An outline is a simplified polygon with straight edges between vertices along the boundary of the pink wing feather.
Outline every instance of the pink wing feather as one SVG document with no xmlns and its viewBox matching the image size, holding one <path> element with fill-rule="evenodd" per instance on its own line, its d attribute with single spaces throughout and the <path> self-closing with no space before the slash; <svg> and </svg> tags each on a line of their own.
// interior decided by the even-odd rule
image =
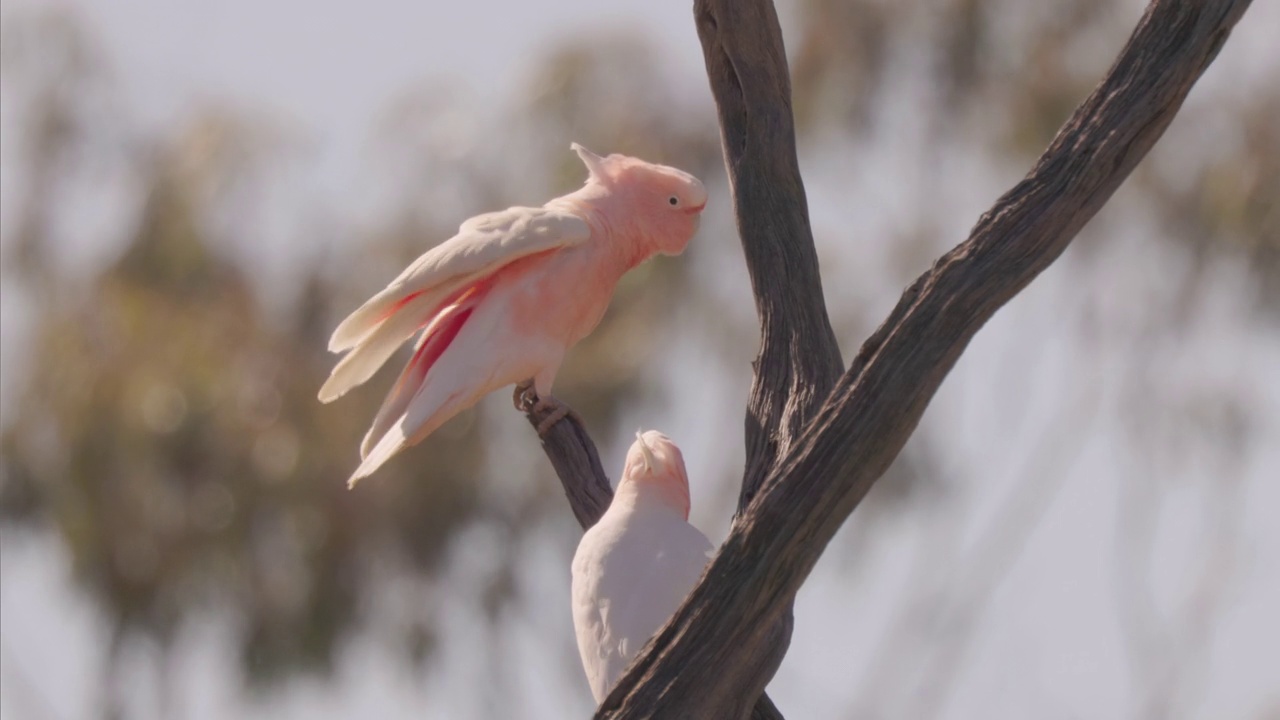
<svg viewBox="0 0 1280 720">
<path fill-rule="evenodd" d="M 488 293 L 492 282 L 485 281 L 467 289 L 455 300 L 439 311 L 425 326 L 424 332 L 416 345 L 413 356 L 388 394 L 361 444 L 361 459 L 365 459 L 374 445 L 405 412 L 414 396 L 422 385 L 430 369 L 458 335 L 476 307 Z"/>
<path fill-rule="evenodd" d="M 590 238 L 590 228 L 582 218 L 559 209 L 515 207 L 499 212 L 478 216 L 463 223 L 456 235 L 420 257 L 383 290 L 346 318 L 333 333 L 329 345 L 331 351 L 349 350 L 319 391 L 319 400 L 329 403 L 369 379 L 406 340 L 421 328 L 426 327 L 473 288 L 506 265 L 522 257 L 579 244 Z"/>
</svg>

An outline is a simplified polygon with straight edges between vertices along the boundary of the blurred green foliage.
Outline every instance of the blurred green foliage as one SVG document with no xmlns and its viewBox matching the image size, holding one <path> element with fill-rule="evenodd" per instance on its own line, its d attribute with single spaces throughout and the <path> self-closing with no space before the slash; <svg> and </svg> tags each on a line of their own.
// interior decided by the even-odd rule
<svg viewBox="0 0 1280 720">
<path fill-rule="evenodd" d="M 248 676 L 264 679 L 293 664 L 324 667 L 338 637 L 354 620 L 368 553 L 382 546 L 426 571 L 436 567 L 453 532 L 477 511 L 475 476 L 483 471 L 479 424 L 459 423 L 415 453 L 417 464 L 399 463 L 366 492 L 347 493 L 342 481 L 355 460 L 352 442 L 380 399 L 373 393 L 359 394 L 331 413 L 320 411 L 314 392 L 329 370 L 318 318 L 329 315 L 326 282 L 314 272 L 302 279 L 303 293 L 296 316 L 281 324 L 268 323 L 240 269 L 211 252 L 176 159 L 159 162 L 134 236 L 120 259 L 97 275 L 86 290 L 45 293 L 31 346 L 32 368 L 12 426 L 3 434 L 5 479 L 0 504 L 8 520 L 44 520 L 59 529 L 73 555 L 77 574 L 124 630 L 145 631 L 165 641 L 189 609 L 211 601 L 230 602 L 243 615 Z"/>
<path fill-rule="evenodd" d="M 73 556 L 76 577 L 110 614 L 117 638 L 140 632 L 166 645 L 189 613 L 214 607 L 232 610 L 239 620 L 246 678 L 260 684 L 297 669 L 327 669 L 343 636 L 359 626 L 381 562 L 428 576 L 436 572 L 458 530 L 497 510 L 480 504 L 488 448 L 481 412 L 469 411 L 351 492 L 344 481 L 357 462 L 357 446 L 392 377 L 390 372 L 331 406 L 321 406 L 314 396 L 335 360 L 325 349 L 332 324 L 371 288 L 346 286 L 356 274 L 327 272 L 322 262 L 298 269 L 291 312 L 280 318 L 264 310 L 244 267 L 218 251 L 208 220 L 257 154 L 271 152 L 258 141 L 265 134 L 244 119 L 216 114 L 196 118 L 176 139 L 138 148 L 126 161 L 141 177 L 146 198 L 119 259 L 92 273 L 87 286 L 60 267 L 51 244 L 67 147 L 86 141 L 81 92 L 96 81 L 86 66 L 55 61 L 88 42 L 66 16 L 35 15 L 11 32 L 25 42 L 22 61 L 10 60 L 5 71 L 77 92 L 37 92 L 27 110 L 25 175 L 42 180 L 43 193 L 27 194 L 23 228 L 5 267 L 38 298 L 29 365 L 11 425 L 4 429 L 0 514 L 9 527 L 35 523 L 58 532 Z M 695 159 L 700 173 L 716 162 L 716 135 L 672 132 L 682 120 L 668 113 L 641 112 L 658 83 L 638 72 L 635 87 L 603 103 L 600 57 L 616 58 L 604 45 L 565 51 L 548 59 L 526 117 L 533 123 L 562 127 L 601 127 L 591 141 L 612 151 Z M 609 432 L 618 404 L 637 393 L 636 370 L 646 360 L 645 331 L 682 293 L 685 276 L 673 261 L 643 267 L 644 280 L 624 283 L 603 325 L 570 357 L 556 389 L 602 434 Z M 450 233 L 448 208 L 425 209 L 413 200 L 378 230 L 362 257 L 399 267 Z M 488 209 L 514 203 L 497 174 L 473 170 L 459 181 L 476 188 Z M 537 515 L 562 504 L 549 481 L 535 504 L 503 518 L 517 538 Z M 419 660 L 430 652 L 436 618 L 428 611 L 405 631 L 406 649 Z M 581 172 L 566 163 L 537 181 L 543 196 L 578 182 Z M 497 574 L 486 602 L 491 616 L 515 593 L 510 568 Z M 428 106 L 391 123 L 407 137 L 444 108 Z M 438 168 L 438 147 L 404 142 L 411 163 Z M 643 62 L 648 50 L 634 44 L 629 59 Z M 52 56 L 59 69 L 44 78 Z"/>
<path fill-rule="evenodd" d="M 208 220 L 218 195 L 208 189 L 242 181 L 224 167 L 229 157 L 262 152 L 241 125 L 197 117 L 184 134 L 119 150 L 142 180 L 145 199 L 118 259 L 80 279 L 54 260 L 52 226 L 60 208 L 59 177 L 85 157 L 70 150 L 94 142 L 94 117 L 86 117 L 85 99 L 108 93 L 88 41 L 67 16 L 37 13 L 8 23 L 4 72 L 35 88 L 25 104 L 22 168 L 29 188 L 6 260 L 6 281 L 23 281 L 36 307 L 25 378 L 9 426 L 4 429 L 0 511 L 7 529 L 33 524 L 56 531 L 71 551 L 77 579 L 109 613 L 119 634 L 142 633 L 166 642 L 189 613 L 217 604 L 239 616 L 246 676 L 261 683 L 300 668 L 327 669 L 340 639 L 359 626 L 377 558 L 429 575 L 438 569 L 458 531 L 492 512 L 481 499 L 489 448 L 481 412 L 468 412 L 350 493 L 344 483 L 391 374 L 331 406 L 320 406 L 314 395 L 335 359 L 324 352 L 329 328 L 374 287 L 317 263 L 297 270 L 290 312 L 281 317 L 266 312 L 243 266 L 217 251 Z M 891 78 L 891 53 L 932 47 L 933 115 L 939 143 L 975 122 L 997 128 L 992 147 L 1014 159 L 1036 154 L 1097 76 L 1071 60 L 1084 42 L 1127 27 L 1104 2 L 1075 0 L 1044 13 L 1012 11 L 1013 2 L 950 1 L 924 20 L 935 4 L 806 0 L 797 7 L 799 34 L 792 40 L 795 104 L 802 138 L 873 132 L 873 110 Z M 469 190 L 477 211 L 561 192 L 579 181 L 581 171 L 564 149 L 568 140 L 678 164 L 706 178 L 720 174 L 719 144 L 708 109 L 686 113 L 671 97 L 647 44 L 623 35 L 551 52 L 515 109 L 533 162 L 517 197 L 503 168 L 476 161 L 450 179 Z M 1137 183 L 1168 221 L 1169 235 L 1201 253 L 1246 253 L 1269 292 L 1268 308 L 1280 308 L 1280 246 L 1277 227 L 1280 89 L 1273 88 L 1235 109 L 1242 129 L 1235 150 L 1205 166 L 1196 181 L 1172 183 L 1144 166 Z M 649 359 L 647 328 L 676 311 L 695 285 L 684 263 L 661 260 L 641 268 L 621 286 L 604 324 L 570 356 L 556 390 L 585 416 L 597 437 L 610 436 L 620 407 L 644 391 L 636 375 Z M 456 210 L 416 202 L 454 163 L 430 137 L 431 119 L 449 108 L 434 97 L 397 106 L 390 140 L 422 185 L 409 185 L 403 209 L 337 265 L 352 266 L 377 261 L 397 267 L 448 235 Z M 561 507 L 545 467 L 539 502 L 506 519 L 517 538 L 531 516 Z M 405 632 L 415 656 L 429 653 L 435 619 L 428 613 Z M 1005 24 L 1010 13 L 1024 20 L 1017 43 L 1033 48 L 1029 68 L 1013 62 Z M 927 458 L 895 465 L 895 474 L 927 474 Z M 514 591 L 510 581 L 495 583 L 492 604 L 501 605 Z M 925 231 L 919 238 L 925 258 L 940 241 Z M 709 324 L 719 312 L 701 307 Z"/>
</svg>

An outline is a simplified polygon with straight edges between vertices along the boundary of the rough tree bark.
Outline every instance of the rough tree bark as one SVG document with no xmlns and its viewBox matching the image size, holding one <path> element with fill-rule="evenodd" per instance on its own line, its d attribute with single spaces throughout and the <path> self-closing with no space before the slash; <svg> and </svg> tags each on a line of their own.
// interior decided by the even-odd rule
<svg viewBox="0 0 1280 720">
<path fill-rule="evenodd" d="M 607 509 L 613 495 L 610 481 L 603 469 L 596 447 L 585 429 L 571 414 L 551 427 L 542 440 L 543 449 L 550 460 L 560 479 L 573 513 L 584 531 L 596 523 Z M 765 694 L 761 693 L 752 712 L 752 720 L 784 720 L 782 715 Z M 538 411 L 530 404 L 525 410 L 527 420 L 536 430 L 553 410 L 549 409 Z M 779 642 L 782 651 L 776 655 L 779 662 L 785 651 L 785 644 Z M 783 626 L 789 636 L 790 624 Z"/>
<path fill-rule="evenodd" d="M 1153 0 L 1105 78 L 1068 120 L 1028 175 L 983 215 L 966 240 L 946 254 L 910 286 L 882 326 L 866 341 L 848 371 L 836 380 L 840 362 L 823 304 L 804 197 L 795 157 L 787 69 L 775 13 L 770 0 L 695 0 L 695 18 L 719 115 L 737 219 L 762 323 L 762 342 L 746 417 L 748 461 L 738 519 L 701 581 L 663 630 L 644 648 L 598 711 L 596 718 L 742 718 L 759 698 L 756 717 L 780 717 L 761 693 L 770 676 L 759 672 L 780 645 L 778 634 L 798 590 L 833 535 L 901 450 L 934 393 L 973 335 L 1004 304 L 1054 261 L 1156 142 L 1248 6 L 1250 0 Z M 544 443 L 580 520 L 603 510 L 609 486 L 588 435 L 575 423 L 560 423 Z"/>
</svg>

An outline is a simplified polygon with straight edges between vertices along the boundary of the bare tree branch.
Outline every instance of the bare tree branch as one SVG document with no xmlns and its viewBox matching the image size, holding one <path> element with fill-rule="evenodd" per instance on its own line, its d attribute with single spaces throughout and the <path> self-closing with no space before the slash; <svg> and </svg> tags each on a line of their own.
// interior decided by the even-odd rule
<svg viewBox="0 0 1280 720">
<path fill-rule="evenodd" d="M 1069 119 L 1027 177 L 984 214 L 970 236 L 909 287 L 887 320 L 869 339 L 814 418 L 797 437 L 775 449 L 782 461 L 772 468 L 686 603 L 632 664 L 598 712 L 596 718 L 743 718 L 768 681 L 753 661 L 776 643 L 775 630 L 829 540 L 901 450 L 944 377 L 978 329 L 1004 304 L 1056 259 L 1161 135 L 1250 2 L 1246 0 L 1153 0 L 1108 75 Z M 807 232 L 778 243 L 780 217 L 798 221 L 784 227 L 805 226 L 799 173 L 789 176 L 790 111 L 781 42 L 760 44 L 761 37 L 776 36 L 776 18 L 769 0 L 696 0 L 695 12 L 712 84 L 736 84 L 742 105 L 721 105 L 722 128 L 746 251 L 758 294 L 770 291 L 753 263 L 766 257 L 779 264 L 762 269 L 795 278 L 812 247 L 787 255 L 771 255 L 760 249 L 812 245 Z M 752 397 L 761 431 L 749 431 L 749 464 L 768 453 L 759 443 L 774 416 L 779 419 L 773 442 L 790 437 L 781 421 L 798 417 L 779 409 L 805 406 L 795 368 L 806 367 L 810 348 L 824 348 L 826 341 L 800 333 L 784 358 L 770 355 L 764 346 Z M 766 334 L 781 300 L 757 297 Z M 790 378 L 792 395 L 779 399 L 761 378 Z M 745 178 L 733 159 L 774 158 L 754 166 L 762 174 Z M 753 147 L 753 142 L 782 143 L 782 147 Z M 782 361 L 787 370 L 760 366 Z"/>
<path fill-rule="evenodd" d="M 737 510 L 744 511 L 760 486 L 815 413 L 844 370 L 838 346 L 828 318 L 796 153 L 789 75 L 781 33 L 774 8 L 767 0 L 733 7 L 733 12 L 699 1 L 694 12 L 719 115 L 735 215 L 761 321 L 761 341 L 745 419 L 746 463 Z M 543 440 L 543 447 L 556 470 L 576 517 L 585 529 L 595 522 L 607 507 L 611 493 L 591 438 L 576 421 L 558 422 Z M 760 653 L 752 662 L 761 690 L 773 675 L 786 652 L 793 626 L 790 607 L 775 621 L 768 653 Z M 752 716 L 758 720 L 783 717 L 769 699 L 757 691 L 760 701 Z M 525 415 L 535 427 L 541 420 L 529 412 Z"/>
<path fill-rule="evenodd" d="M 781 33 L 773 4 L 767 0 L 738 3 L 727 0 L 697 0 L 693 11 L 718 112 L 736 222 L 750 274 L 761 327 L 761 345 L 753 365 L 755 373 L 746 415 L 746 464 L 739 502 L 739 512 L 745 509 L 778 460 L 792 446 L 843 372 L 843 362 L 827 313 L 808 216 L 807 201 L 797 162 L 789 76 Z"/>
<path fill-rule="evenodd" d="M 542 439 L 543 449 L 556 471 L 572 511 L 584 530 L 595 524 L 607 509 L 612 499 L 611 484 L 601 465 L 596 447 L 587 432 L 573 416 L 569 415 L 553 425 Z M 766 695 L 761 694 L 755 705 L 752 716 L 753 720 L 783 720 L 783 716 Z M 526 411 L 526 418 L 535 430 L 552 411 L 548 409 L 538 411 L 531 405 Z M 790 622 L 780 625 L 780 631 L 787 636 L 775 644 L 783 650 L 778 656 L 779 662 L 790 634 Z"/>
<path fill-rule="evenodd" d="M 570 506 L 581 527 L 585 530 L 594 525 L 606 511 L 613 497 L 611 483 L 601 464 L 596 446 L 587 432 L 573 415 L 568 415 L 551 427 L 542 438 L 542 445 L 560 480 Z M 526 418 L 535 429 L 554 410 L 546 409 L 538 411 L 531 405 L 525 412 Z"/>
</svg>

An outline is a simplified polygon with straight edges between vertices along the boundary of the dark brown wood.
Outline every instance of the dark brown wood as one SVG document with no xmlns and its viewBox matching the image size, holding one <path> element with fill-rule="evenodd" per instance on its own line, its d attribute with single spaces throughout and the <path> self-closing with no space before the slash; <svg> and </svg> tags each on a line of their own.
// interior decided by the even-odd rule
<svg viewBox="0 0 1280 720">
<path fill-rule="evenodd" d="M 596 446 L 585 429 L 574 415 L 568 415 L 550 427 L 542 437 L 542 445 L 560 480 L 571 509 L 583 530 L 592 527 L 606 511 L 613 497 L 611 483 L 601 464 Z M 526 418 L 535 429 L 554 411 L 549 408 L 539 409 L 531 405 L 525 412 Z"/>
<path fill-rule="evenodd" d="M 801 357 L 813 327 L 791 337 L 799 342 L 785 358 L 771 354 L 764 342 L 749 413 L 748 461 L 772 468 L 699 583 L 672 620 L 640 654 L 597 713 L 596 718 L 744 718 L 768 680 L 753 660 L 776 646 L 778 623 L 832 536 L 901 450 L 939 385 L 977 330 L 1005 303 L 1055 260 L 1161 135 L 1250 2 L 1246 0 L 1153 0 L 1106 78 L 1069 119 L 1027 177 L 995 203 L 964 241 L 913 283 L 802 432 L 792 424 L 814 400 L 794 385 L 808 371 L 819 384 L 826 361 Z M 696 0 L 695 14 L 718 104 L 741 232 L 766 338 L 777 315 L 789 302 L 808 303 L 812 294 L 789 286 L 808 274 L 804 258 L 812 255 L 808 234 L 786 236 L 804 216 L 803 195 L 790 146 L 788 105 L 768 105 L 786 97 L 785 59 L 769 37 L 776 35 L 776 18 L 769 0 Z M 764 273 L 793 273 L 786 287 L 772 288 Z M 778 380 L 792 381 L 791 394 L 777 395 Z M 746 161 L 763 173 L 753 179 L 740 169 Z M 752 147 L 753 142 L 780 142 L 782 148 Z M 759 460 L 772 452 L 782 463 Z M 783 321 L 781 332 L 797 330 Z M 759 295 L 780 292 L 784 299 Z"/>
<path fill-rule="evenodd" d="M 542 447 L 557 473 L 572 511 L 584 531 L 596 523 L 607 509 L 613 495 L 609 479 L 602 468 L 597 449 L 586 430 L 574 415 L 568 415 L 550 427 L 542 437 Z M 766 694 L 760 694 L 751 716 L 753 720 L 784 720 L 782 715 Z M 538 409 L 531 406 L 525 410 L 526 418 L 536 430 L 553 410 L 549 408 Z M 781 628 L 788 640 L 791 632 L 791 621 L 789 613 Z M 785 651 L 785 643 L 779 641 L 778 645 Z"/>
<path fill-rule="evenodd" d="M 693 10 L 718 114 L 735 218 L 750 276 L 762 332 L 745 419 L 746 463 L 739 501 L 739 512 L 747 507 L 760 485 L 797 438 L 843 372 L 843 362 L 826 310 L 816 252 L 809 223 L 806 197 L 796 155 L 789 75 L 781 31 L 771 1 L 697 0 Z"/>
<path fill-rule="evenodd" d="M 702 2 L 695 5 L 695 16 L 719 116 L 734 213 L 752 283 L 761 329 L 761 342 L 753 367 L 755 371 L 745 416 L 746 463 L 737 506 L 741 513 L 780 458 L 792 445 L 844 371 L 838 345 L 827 314 L 796 151 L 789 76 L 781 32 L 773 5 L 767 1 L 734 5 L 732 13 Z M 580 427 L 576 436 L 557 435 L 555 449 L 543 442 L 581 523 L 584 511 L 575 504 L 584 484 L 595 482 L 578 471 L 561 472 L 561 465 L 584 467 L 583 457 L 596 451 Z M 738 665 L 757 679 L 752 684 L 762 689 L 777 669 L 789 645 L 793 621 L 789 606 L 766 632 L 771 645 Z M 742 703 L 757 720 L 781 720 L 782 714 L 759 689 Z"/>
</svg>

